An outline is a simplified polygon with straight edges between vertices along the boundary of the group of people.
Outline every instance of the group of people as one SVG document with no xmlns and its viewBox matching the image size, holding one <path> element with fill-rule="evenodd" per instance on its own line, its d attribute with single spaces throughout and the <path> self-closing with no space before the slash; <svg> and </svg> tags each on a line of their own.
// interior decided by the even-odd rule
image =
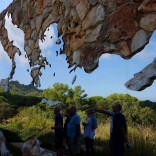
<svg viewBox="0 0 156 156">
<path fill-rule="evenodd" d="M 102 113 L 107 115 L 111 117 L 110 130 L 110 143 L 109 143 L 112 156 L 124 156 L 125 150 L 125 143 L 128 143 L 128 133 L 127 129 L 126 120 L 124 116 L 121 111 L 122 109 L 120 103 L 116 102 L 113 106 L 111 112 L 101 109 L 87 109 L 86 111 L 87 117 L 86 121 L 82 123 L 82 124 L 84 128 L 84 137 L 86 153 L 87 156 L 93 156 L 94 154 L 94 146 L 95 130 L 97 127 L 97 123 L 95 113 L 96 112 Z M 70 108 L 66 110 L 65 114 L 66 118 L 64 124 L 63 123 L 63 117 L 61 113 L 61 106 L 56 106 L 54 110 L 55 118 L 55 123 L 53 127 L 50 129 L 55 130 L 55 146 L 57 154 L 57 156 L 63 156 L 62 148 L 63 146 L 63 140 L 65 140 L 67 146 L 69 156 L 75 156 L 80 155 L 81 138 L 80 121 L 81 121 L 80 117 L 77 113 L 77 110 L 75 106 L 71 106 Z"/>
<path fill-rule="evenodd" d="M 68 151 L 69 155 L 74 156 L 80 154 L 80 133 L 81 135 L 80 128 L 80 116 L 75 112 L 77 111 L 75 106 L 73 106 L 66 110 L 65 114 L 66 118 L 64 125 L 63 127 L 63 118 L 61 112 L 61 106 L 56 106 L 54 110 L 55 118 L 55 122 L 54 127 L 50 128 L 53 130 L 55 130 L 55 146 L 57 154 L 57 156 L 61 156 L 63 155 L 62 151 L 63 141 L 64 138 L 66 140 L 67 148 L 68 146 Z"/>
</svg>

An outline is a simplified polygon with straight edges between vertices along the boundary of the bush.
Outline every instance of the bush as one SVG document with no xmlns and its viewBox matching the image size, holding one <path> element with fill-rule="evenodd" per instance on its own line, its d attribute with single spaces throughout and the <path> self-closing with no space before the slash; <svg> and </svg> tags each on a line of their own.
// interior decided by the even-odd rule
<svg viewBox="0 0 156 156">
<path fill-rule="evenodd" d="M 0 96 L 0 103 L 4 102 L 8 102 L 9 101 L 2 96 Z"/>
<path fill-rule="evenodd" d="M 8 93 L 3 93 L 5 92 L 1 93 L 0 92 L 0 97 L 2 97 L 8 101 L 10 101 L 8 102 L 12 105 L 19 106 L 30 106 L 38 104 L 42 99 L 41 97 L 27 96 L 16 95 Z"/>
<path fill-rule="evenodd" d="M 5 119 L 7 119 L 11 117 L 17 113 L 16 109 L 11 106 L 11 105 L 6 102 L 2 102 L 1 104 L 0 102 L 0 122 L 1 122 Z"/>
<path fill-rule="evenodd" d="M 40 107 L 40 105 L 36 105 L 38 106 L 34 106 L 27 108 L 23 108 L 19 109 L 19 113 L 13 118 L 9 119 L 9 123 L 6 125 L 1 125 L 1 128 L 6 129 L 13 132 L 17 133 L 20 138 L 24 141 L 25 140 L 31 136 L 34 135 L 37 137 L 38 137 L 45 134 L 50 132 L 53 122 L 53 112 L 52 112 L 50 107 L 48 106 L 46 106 L 45 110 L 42 110 Z"/>
</svg>

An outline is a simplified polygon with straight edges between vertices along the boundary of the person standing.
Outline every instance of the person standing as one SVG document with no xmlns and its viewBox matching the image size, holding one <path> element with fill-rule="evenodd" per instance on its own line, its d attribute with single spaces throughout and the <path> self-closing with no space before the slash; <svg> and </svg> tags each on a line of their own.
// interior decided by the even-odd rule
<svg viewBox="0 0 156 156">
<path fill-rule="evenodd" d="M 70 109 L 70 113 L 71 119 L 69 123 L 68 124 L 67 128 L 68 144 L 68 151 L 70 155 L 71 156 L 76 156 L 80 154 L 80 117 L 77 113 L 77 110 L 75 106 L 72 106 Z"/>
<path fill-rule="evenodd" d="M 95 130 L 97 127 L 97 123 L 96 118 L 94 114 L 94 111 L 90 109 L 89 108 L 86 112 L 86 113 L 88 117 L 84 123 L 83 124 L 84 128 L 84 132 L 85 144 L 86 152 L 87 156 L 93 156 L 94 154 L 94 144 Z"/>
<path fill-rule="evenodd" d="M 112 155 L 113 156 L 124 156 L 125 152 L 125 148 L 124 144 L 127 143 L 128 143 L 128 131 L 125 117 L 122 113 L 122 107 L 120 103 L 119 102 L 115 102 L 112 107 L 112 112 L 109 112 L 105 110 L 99 109 L 95 109 L 95 111 L 101 113 L 111 116 L 112 120 L 111 118 L 110 131 L 110 148 Z"/>
<path fill-rule="evenodd" d="M 67 131 L 67 127 L 69 123 L 71 118 L 70 115 L 70 109 L 66 109 L 65 114 L 66 120 L 65 118 L 64 127 L 64 137 L 66 145 L 68 146 L 68 142 Z"/>
<path fill-rule="evenodd" d="M 57 156 L 63 156 L 62 152 L 63 140 L 63 118 L 61 112 L 61 106 L 56 106 L 54 109 L 55 118 L 55 122 L 54 127 L 53 127 L 50 129 L 55 130 L 55 145 Z"/>
</svg>

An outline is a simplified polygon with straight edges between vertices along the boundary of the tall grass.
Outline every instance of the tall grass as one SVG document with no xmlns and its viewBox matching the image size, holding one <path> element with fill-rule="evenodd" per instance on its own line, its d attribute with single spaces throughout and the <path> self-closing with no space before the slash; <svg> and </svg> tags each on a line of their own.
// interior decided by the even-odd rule
<svg viewBox="0 0 156 156">
<path fill-rule="evenodd" d="M 136 127 L 129 127 L 129 140 L 132 145 L 132 148 L 128 149 L 126 149 L 126 156 L 156 156 L 156 132 L 154 129 L 144 126 L 140 126 Z M 96 134 L 95 145 L 103 148 L 99 148 L 101 151 L 101 153 L 108 155 L 109 141 L 110 134 L 109 133 L 109 123 L 105 123 L 107 124 L 100 124 L 97 130 L 96 129 Z"/>
</svg>

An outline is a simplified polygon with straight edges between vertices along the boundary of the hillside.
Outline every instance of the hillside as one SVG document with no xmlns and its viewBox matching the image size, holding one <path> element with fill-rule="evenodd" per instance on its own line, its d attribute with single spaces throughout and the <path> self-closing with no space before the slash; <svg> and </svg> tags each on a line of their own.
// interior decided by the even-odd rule
<svg viewBox="0 0 156 156">
<path fill-rule="evenodd" d="M 42 96 L 42 90 L 37 89 L 37 88 L 30 84 L 28 85 L 21 84 L 17 81 L 12 81 L 8 84 L 10 84 L 10 89 L 11 87 L 10 92 L 12 94 L 20 95 L 31 96 L 35 96 L 39 97 Z M 4 92 L 4 87 L 2 87 L 1 83 L 0 85 L 0 92 Z"/>
</svg>

